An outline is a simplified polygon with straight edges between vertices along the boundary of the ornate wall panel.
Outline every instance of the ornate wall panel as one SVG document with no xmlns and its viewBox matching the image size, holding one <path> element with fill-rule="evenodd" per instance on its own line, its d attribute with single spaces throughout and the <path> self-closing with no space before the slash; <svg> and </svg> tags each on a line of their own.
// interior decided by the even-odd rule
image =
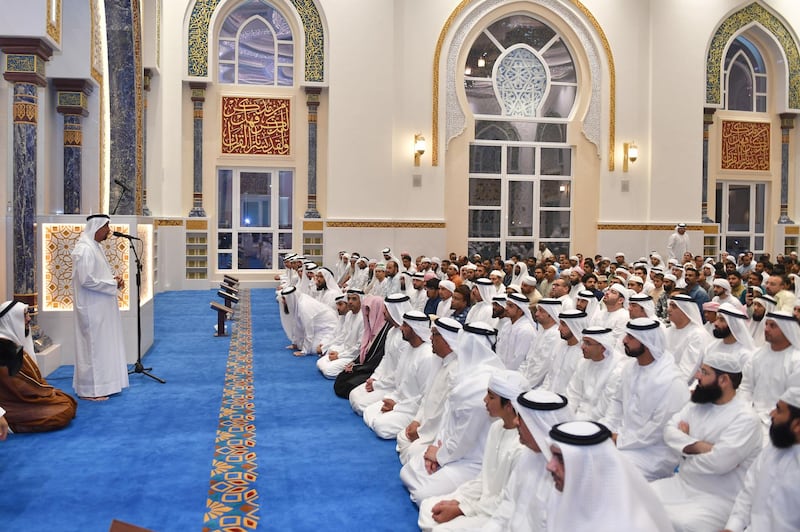
<svg viewBox="0 0 800 532">
<path fill-rule="evenodd" d="M 318 8 L 313 0 L 291 0 L 293 6 L 303 25 L 305 48 L 304 53 L 306 82 L 324 82 L 325 42 L 324 29 Z M 209 47 L 209 39 L 210 21 L 221 0 L 197 0 L 194 5 L 187 30 L 188 37 L 187 50 L 187 75 L 193 77 L 208 77 Z"/>
<path fill-rule="evenodd" d="M 759 24 L 774 36 L 780 44 L 788 63 L 789 84 L 788 91 L 788 107 L 794 109 L 800 109 L 800 54 L 796 43 L 786 26 L 763 6 L 755 2 L 734 13 L 723 22 L 716 32 L 710 44 L 707 56 L 707 75 L 706 104 L 718 106 L 722 104 L 721 97 L 722 61 L 727 46 L 730 41 L 742 28 L 755 22 Z"/>
<path fill-rule="evenodd" d="M 770 123 L 732 121 L 722 121 L 721 168 L 727 170 L 744 170 L 769 171 L 770 145 Z"/>
<path fill-rule="evenodd" d="M 71 284 L 72 280 L 72 264 L 71 253 L 85 226 L 84 224 L 43 224 L 43 263 L 44 281 L 43 308 L 50 310 L 73 310 L 73 300 Z M 110 238 L 101 243 L 114 275 L 122 275 L 126 284 L 124 289 L 118 292 L 118 303 L 121 310 L 128 310 L 130 306 L 130 273 L 128 269 L 130 253 L 127 240 L 119 238 Z M 110 224 L 111 231 L 129 232 L 129 226 Z"/>
<path fill-rule="evenodd" d="M 281 99 L 242 97 L 222 97 L 222 154 L 270 155 L 290 155 L 290 99 Z"/>
</svg>

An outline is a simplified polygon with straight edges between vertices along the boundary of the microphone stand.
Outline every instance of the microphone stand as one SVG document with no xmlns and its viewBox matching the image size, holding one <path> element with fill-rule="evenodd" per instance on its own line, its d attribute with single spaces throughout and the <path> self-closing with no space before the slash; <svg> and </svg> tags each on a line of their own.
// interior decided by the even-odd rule
<svg viewBox="0 0 800 532">
<path fill-rule="evenodd" d="M 164 384 L 166 381 L 150 373 L 151 367 L 145 368 L 142 363 L 142 347 L 141 314 L 140 299 L 141 277 L 142 265 L 135 246 L 133 240 L 129 238 L 129 245 L 134 254 L 136 266 L 136 275 L 135 277 L 137 290 L 136 291 L 137 298 L 136 302 L 137 318 L 137 360 L 134 365 L 133 369 L 129 370 L 129 374 L 138 373 L 144 374 L 152 379 Z"/>
</svg>

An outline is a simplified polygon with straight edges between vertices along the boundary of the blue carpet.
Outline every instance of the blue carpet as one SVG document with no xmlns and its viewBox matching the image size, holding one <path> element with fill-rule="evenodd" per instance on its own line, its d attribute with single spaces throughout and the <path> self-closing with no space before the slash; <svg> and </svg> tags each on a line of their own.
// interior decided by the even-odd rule
<svg viewBox="0 0 800 532">
<path fill-rule="evenodd" d="M 202 530 L 230 340 L 211 336 L 216 318 L 208 308 L 208 300 L 217 299 L 215 291 L 165 292 L 155 298 L 155 341 L 144 362 L 168 383 L 162 385 L 143 375 L 131 375 L 131 388 L 103 403 L 80 401 L 76 420 L 61 432 L 12 436 L 0 444 L 0 529 L 7 531 L 105 532 L 114 518 L 158 531 Z M 416 512 L 398 478 L 399 464 L 391 442 L 379 441 L 351 411 L 347 402 L 334 397 L 331 382 L 321 378 L 311 358 L 296 359 L 283 347 L 288 343 L 279 325 L 273 290 L 252 291 L 253 340 L 260 530 L 415 530 Z M 47 378 L 51 384 L 71 393 L 72 366 L 60 368 Z"/>
</svg>

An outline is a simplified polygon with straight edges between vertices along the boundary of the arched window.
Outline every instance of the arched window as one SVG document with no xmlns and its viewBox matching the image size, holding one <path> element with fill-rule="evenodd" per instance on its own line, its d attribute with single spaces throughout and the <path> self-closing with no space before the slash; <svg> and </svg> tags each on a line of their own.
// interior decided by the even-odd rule
<svg viewBox="0 0 800 532">
<path fill-rule="evenodd" d="M 738 36 L 731 44 L 725 58 L 724 68 L 725 76 L 725 99 L 726 109 L 730 110 L 754 112 L 767 112 L 767 74 L 765 64 L 761 54 L 756 46 L 749 40 L 742 36 Z"/>
<path fill-rule="evenodd" d="M 569 48 L 561 36 L 544 22 L 527 15 L 515 14 L 493 23 L 480 33 L 470 48 L 464 68 L 464 81 L 466 97 L 475 119 L 475 138 L 470 147 L 469 210 L 468 242 L 470 254 L 478 253 L 484 256 L 532 255 L 539 241 L 546 242 L 553 252 L 569 252 L 571 237 L 571 193 L 573 148 L 566 143 L 567 125 L 576 105 L 578 88 L 576 66 Z"/>
<path fill-rule="evenodd" d="M 273 6 L 261 0 L 248 0 L 241 4 L 226 17 L 219 33 L 218 42 L 218 79 L 219 83 L 264 85 L 273 86 L 292 86 L 294 77 L 294 47 L 291 29 L 285 17 Z"/>
</svg>

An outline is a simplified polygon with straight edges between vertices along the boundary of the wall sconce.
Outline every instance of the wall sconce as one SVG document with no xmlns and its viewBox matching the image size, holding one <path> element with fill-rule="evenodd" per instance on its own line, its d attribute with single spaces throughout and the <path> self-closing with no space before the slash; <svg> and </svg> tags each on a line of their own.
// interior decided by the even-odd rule
<svg viewBox="0 0 800 532">
<path fill-rule="evenodd" d="M 486 57 L 487 53 L 484 53 L 478 58 L 477 63 L 478 68 L 484 68 L 486 65 Z"/>
<path fill-rule="evenodd" d="M 414 166 L 420 166 L 420 159 L 421 155 L 425 153 L 426 147 L 426 142 L 425 137 L 420 134 L 414 134 Z"/>
<path fill-rule="evenodd" d="M 627 143 L 627 142 L 623 144 L 623 172 L 627 172 L 629 163 L 635 162 L 638 158 L 639 154 L 638 150 L 638 146 L 633 142 Z"/>
</svg>

